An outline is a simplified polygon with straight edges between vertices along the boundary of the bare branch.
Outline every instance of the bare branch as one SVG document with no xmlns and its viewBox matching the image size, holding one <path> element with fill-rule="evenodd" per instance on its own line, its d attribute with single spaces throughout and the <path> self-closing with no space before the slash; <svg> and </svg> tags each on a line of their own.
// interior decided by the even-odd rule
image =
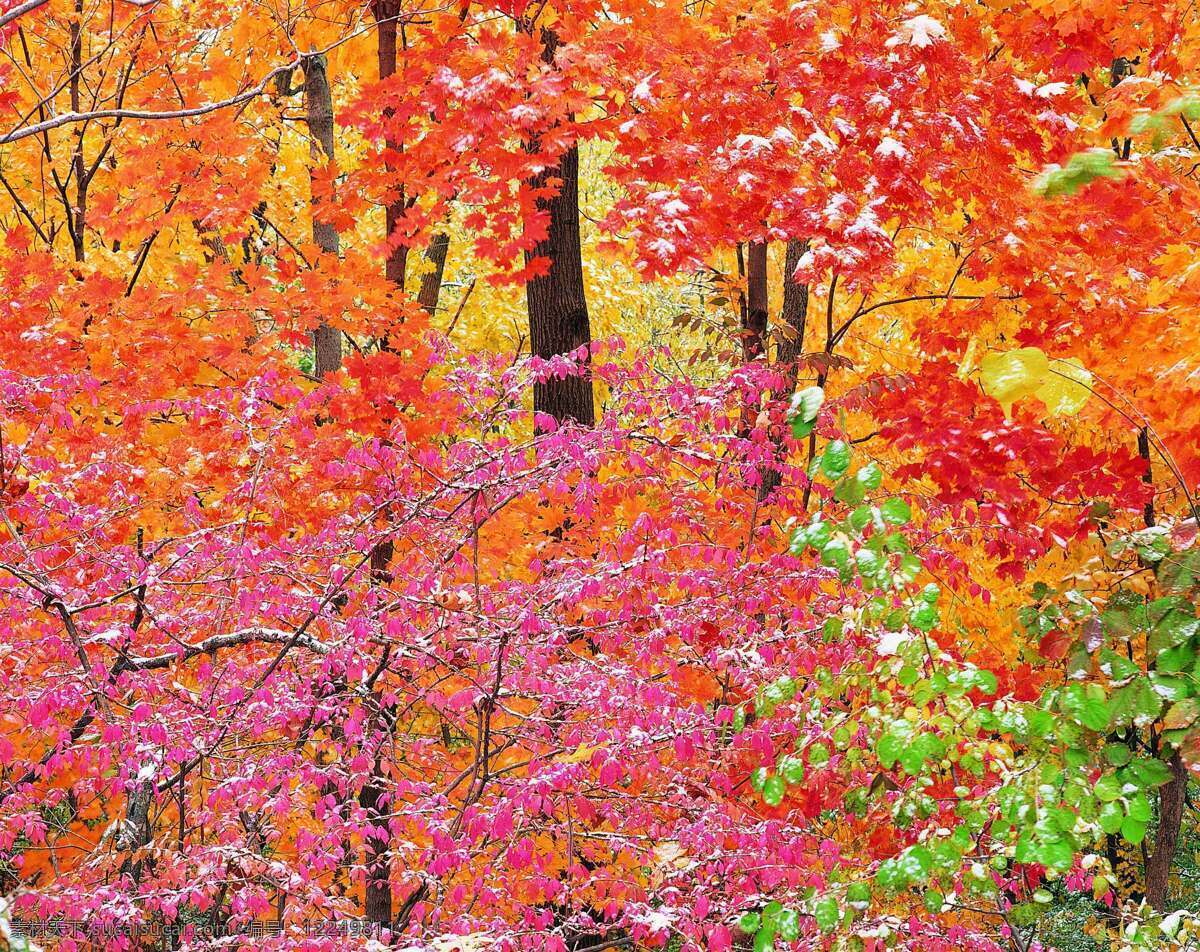
<svg viewBox="0 0 1200 952">
<path fill-rule="evenodd" d="M 167 668 L 176 663 L 225 648 L 255 643 L 278 644 L 293 644 L 321 655 L 328 654 L 331 649 L 328 645 L 306 633 L 296 636 L 293 632 L 279 629 L 254 627 L 213 636 L 195 644 L 185 646 L 182 652 L 177 651 L 149 657 L 130 657 L 123 666 L 128 670 L 147 670 Z"/>
<path fill-rule="evenodd" d="M 302 59 L 298 58 L 288 64 L 276 68 L 269 73 L 257 84 L 227 99 L 190 108 L 162 111 L 118 109 L 99 110 L 88 112 L 66 112 L 38 123 L 15 130 L 0 138 L 0 145 L 5 144 L 43 133 L 48 130 L 70 124 L 108 118 L 116 119 L 169 120 L 201 116 L 247 102 L 265 93 L 267 86 L 277 75 L 291 73 L 300 66 Z"/>
</svg>

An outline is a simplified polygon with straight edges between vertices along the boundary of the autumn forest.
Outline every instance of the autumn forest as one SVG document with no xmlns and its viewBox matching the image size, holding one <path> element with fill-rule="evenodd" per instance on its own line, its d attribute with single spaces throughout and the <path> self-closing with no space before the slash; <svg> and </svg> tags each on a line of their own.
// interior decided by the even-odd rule
<svg viewBox="0 0 1200 952">
<path fill-rule="evenodd" d="M 1200 948 L 1200 7 L 1167 0 L 0 0 L 0 950 L 402 950 L 406 952 L 1096 952 Z"/>
</svg>

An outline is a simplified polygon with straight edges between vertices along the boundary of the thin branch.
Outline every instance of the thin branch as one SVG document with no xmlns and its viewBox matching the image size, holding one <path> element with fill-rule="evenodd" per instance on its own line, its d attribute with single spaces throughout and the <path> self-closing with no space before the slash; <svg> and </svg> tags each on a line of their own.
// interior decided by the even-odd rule
<svg viewBox="0 0 1200 952">
<path fill-rule="evenodd" d="M 44 5 L 48 0 L 26 0 L 26 2 L 18 5 L 0 16 L 0 29 L 12 21 Z"/>
<path fill-rule="evenodd" d="M 0 173 L 0 182 L 8 193 L 15 203 L 17 208 L 26 219 L 38 235 L 47 245 L 52 247 L 52 242 L 34 218 L 22 200 L 12 187 L 3 173 Z"/>
<path fill-rule="evenodd" d="M 125 663 L 126 670 L 150 670 L 167 668 L 174 664 L 205 654 L 210 654 L 224 648 L 258 643 L 273 644 L 286 644 L 292 641 L 294 633 L 286 630 L 267 628 L 249 628 L 210 637 L 195 644 L 185 645 L 183 652 L 173 652 L 147 657 L 130 657 Z M 302 634 L 293 644 L 321 655 L 328 654 L 332 649 L 323 642 L 310 635 Z"/>
<path fill-rule="evenodd" d="M 107 118 L 118 119 L 169 120 L 201 116 L 249 101 L 265 93 L 267 87 L 278 75 L 293 72 L 300 67 L 302 56 L 269 72 L 258 84 L 227 99 L 195 107 L 175 110 L 157 111 L 118 109 L 99 110 L 83 113 L 67 112 L 41 122 L 12 131 L 0 138 L 0 145 L 13 142 L 69 124 Z"/>
</svg>

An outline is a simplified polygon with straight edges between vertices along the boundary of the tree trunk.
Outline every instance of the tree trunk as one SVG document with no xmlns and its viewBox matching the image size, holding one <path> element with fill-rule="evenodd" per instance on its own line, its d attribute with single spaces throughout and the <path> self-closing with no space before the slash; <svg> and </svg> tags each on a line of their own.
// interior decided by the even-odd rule
<svg viewBox="0 0 1200 952">
<path fill-rule="evenodd" d="M 395 74 L 397 67 L 398 18 L 401 5 L 395 0 L 373 0 L 372 11 L 377 23 L 377 56 L 379 79 L 385 79 Z M 385 265 L 385 277 L 401 289 L 405 283 L 408 248 L 404 244 L 389 250 Z M 401 186 L 398 197 L 387 205 L 385 210 L 386 232 L 388 239 L 392 239 L 404 218 L 405 206 L 404 190 Z M 385 136 L 385 148 L 389 151 L 398 150 L 401 145 L 390 136 Z M 384 115 L 385 125 L 391 114 L 386 109 Z"/>
<path fill-rule="evenodd" d="M 1177 850 L 1189 773 L 1181 761 L 1179 753 L 1174 752 L 1168 762 L 1173 777 L 1159 791 L 1159 822 L 1153 850 L 1145 859 L 1145 898 L 1156 911 L 1163 912 L 1168 899 L 1169 881 Z M 1143 509 L 1143 521 L 1148 529 L 1157 525 L 1153 496 L 1154 483 L 1148 427 L 1139 429 L 1137 440 L 1138 453 L 1145 463 L 1144 481 L 1151 489 L 1151 496 Z"/>
<path fill-rule="evenodd" d="M 417 301 L 429 315 L 434 315 L 437 309 L 448 252 L 449 236 L 443 232 L 433 235 L 425 252 L 426 259 L 434 267 L 423 275 Z"/>
<path fill-rule="evenodd" d="M 786 329 L 786 337 L 781 333 L 776 358 L 776 364 L 785 381 L 779 393 L 772 397 L 786 406 L 795 390 L 799 371 L 799 360 L 803 352 L 809 296 L 808 285 L 795 282 L 793 276 L 800 259 L 809 247 L 806 240 L 792 239 L 787 242 L 784 265 L 781 322 Z M 764 501 L 782 482 L 782 473 L 776 465 L 762 467 L 758 492 L 759 502 Z M 779 421 L 773 419 L 771 425 L 779 430 L 773 439 L 776 455 L 783 455 L 785 420 Z"/>
<path fill-rule="evenodd" d="M 364 895 L 364 916 L 367 921 L 387 927 L 392 924 L 392 896 L 388 855 L 390 836 L 386 833 L 373 832 L 365 838 L 366 860 L 366 879 Z M 371 778 L 362 788 L 359 795 L 359 803 L 366 813 L 368 823 L 377 828 L 387 829 L 389 808 L 385 791 L 385 781 L 377 759 Z"/>
<path fill-rule="evenodd" d="M 76 193 L 73 224 L 71 224 L 71 209 L 68 209 L 68 230 L 72 239 L 75 262 L 84 262 L 86 253 L 84 244 L 87 210 L 88 177 L 86 173 L 84 157 L 84 138 L 86 125 L 80 123 L 75 134 L 75 146 L 72 157 L 72 174 L 75 179 Z M 70 24 L 71 52 L 70 98 L 72 111 L 78 114 L 81 110 L 82 54 L 83 0 L 76 0 L 74 7 L 75 15 Z"/>
<path fill-rule="evenodd" d="M 155 785 L 153 780 L 145 780 L 127 794 L 126 814 L 117 835 L 116 846 L 119 850 L 128 851 L 129 855 L 123 860 L 120 871 L 124 875 L 130 875 L 135 883 L 140 881 L 145 858 L 137 854 L 151 842 L 150 812 L 154 803 Z"/>
<path fill-rule="evenodd" d="M 390 835 L 386 832 L 372 834 L 364 839 L 365 855 L 364 917 L 367 921 L 388 928 L 392 925 L 393 911 L 389 856 Z M 386 831 L 388 827 L 388 816 L 391 811 L 391 798 L 388 781 L 377 754 L 375 758 L 371 776 L 360 790 L 358 799 L 370 826 Z M 370 567 L 372 584 L 382 586 L 391 581 L 390 562 L 394 554 L 394 545 L 389 539 L 375 545 L 371 553 Z M 383 707 L 381 692 L 374 687 L 374 675 L 368 683 L 378 709 Z M 385 647 L 379 674 L 386 665 L 389 654 Z"/>
<path fill-rule="evenodd" d="M 746 265 L 747 292 L 745 313 L 743 323 L 743 349 L 745 362 L 749 363 L 765 355 L 768 318 L 767 244 L 764 240 L 749 243 Z"/>
<path fill-rule="evenodd" d="M 1188 773 L 1178 753 L 1174 753 L 1168 762 L 1173 778 L 1159 790 L 1159 823 L 1153 851 L 1146 861 L 1146 899 L 1156 911 L 1164 913 L 1168 898 L 1170 872 L 1173 866 L 1177 850 L 1188 780 Z"/>
<path fill-rule="evenodd" d="M 808 240 L 791 239 L 787 242 L 783 279 L 783 295 L 781 315 L 782 322 L 787 328 L 787 336 L 781 339 L 777 355 L 777 362 L 787 382 L 780 396 L 790 399 L 798 378 L 798 362 L 803 353 L 809 297 L 809 285 L 796 282 L 793 277 L 799 262 L 808 249 Z"/>
<path fill-rule="evenodd" d="M 532 189 L 543 190 L 552 179 L 562 181 L 556 195 L 537 198 L 537 207 L 549 215 L 547 237 L 526 254 L 526 262 L 541 256 L 550 260 L 549 271 L 526 282 L 526 294 L 532 352 L 545 360 L 591 344 L 591 332 L 584 287 L 578 201 L 579 152 L 576 145 L 563 154 L 557 166 L 547 168 L 526 183 Z M 534 384 L 534 411 L 552 416 L 559 423 L 570 419 L 589 427 L 595 423 L 593 388 L 590 374 L 551 378 Z M 558 36 L 551 30 L 542 30 L 543 61 L 554 64 Z"/>
<path fill-rule="evenodd" d="M 307 119 L 310 137 L 310 152 L 314 167 L 319 163 L 334 161 L 334 117 L 325 56 L 319 54 L 305 56 L 302 62 Z M 341 332 L 322 322 L 313 333 L 316 376 L 321 377 L 340 368 L 342 356 Z M 320 220 L 319 201 L 314 197 L 311 202 L 313 241 L 324 252 L 337 255 L 340 247 L 338 234 L 333 225 Z"/>
</svg>

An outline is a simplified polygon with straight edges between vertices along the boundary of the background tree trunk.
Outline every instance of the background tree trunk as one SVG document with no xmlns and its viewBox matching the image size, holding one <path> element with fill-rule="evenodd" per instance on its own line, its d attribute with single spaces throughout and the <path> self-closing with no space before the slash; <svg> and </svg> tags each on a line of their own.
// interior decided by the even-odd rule
<svg viewBox="0 0 1200 952">
<path fill-rule="evenodd" d="M 325 56 L 318 54 L 304 57 L 302 64 L 305 80 L 304 89 L 308 125 L 310 136 L 310 151 L 314 166 L 322 162 L 332 162 L 334 157 L 334 117 Z M 313 333 L 315 358 L 314 363 L 316 376 L 321 377 L 340 368 L 342 357 L 342 341 L 340 331 L 322 322 Z M 314 197 L 311 202 L 313 241 L 323 252 L 338 254 L 340 246 L 338 233 L 332 225 L 320 220 L 319 201 Z"/>
<path fill-rule="evenodd" d="M 379 79 L 385 79 L 395 74 L 397 67 L 398 20 L 400 9 L 399 0 L 373 0 L 372 10 L 377 22 L 377 58 Z M 405 283 L 408 249 L 405 244 L 389 250 L 385 263 L 385 277 L 402 289 Z M 405 209 L 405 196 L 402 186 L 397 198 L 385 207 L 386 232 L 388 239 L 392 238 L 404 217 Z M 385 136 L 385 147 L 389 150 L 399 150 L 400 144 L 390 136 Z M 384 116 L 385 124 L 390 114 L 385 110 Z"/>
<path fill-rule="evenodd" d="M 777 354 L 777 363 L 788 382 L 780 396 L 790 398 L 798 378 L 798 362 L 803 352 L 809 297 L 809 285 L 797 282 L 792 278 L 800 260 L 808 249 L 808 240 L 790 239 L 787 244 L 783 274 L 783 289 L 781 315 L 782 324 L 787 328 L 786 336 L 781 336 Z"/>
<path fill-rule="evenodd" d="M 390 838 L 387 833 L 373 833 L 365 838 L 366 860 L 366 879 L 364 891 L 364 917 L 367 921 L 388 927 L 392 924 L 392 895 L 389 864 L 387 854 L 390 848 Z M 385 781 L 377 759 L 371 779 L 360 790 L 359 803 L 366 813 L 368 822 L 374 827 L 387 827 L 389 808 L 385 791 Z"/>
<path fill-rule="evenodd" d="M 778 394 L 772 395 L 779 401 L 788 402 L 796 388 L 799 369 L 799 360 L 803 352 L 809 296 L 808 285 L 795 282 L 793 275 L 801 258 L 808 248 L 807 240 L 792 239 L 787 242 L 782 281 L 783 285 L 781 315 L 781 323 L 784 329 L 777 348 L 776 365 L 785 382 Z M 762 467 L 758 492 L 759 501 L 765 500 L 782 482 L 782 473 L 776 465 Z M 784 445 L 784 432 L 781 428 L 774 436 L 775 454 L 782 457 Z M 772 426 L 780 426 L 776 421 L 772 421 Z"/>
<path fill-rule="evenodd" d="M 578 147 L 574 146 L 563 154 L 558 164 L 544 170 L 527 183 L 530 188 L 541 190 L 552 180 L 561 180 L 561 186 L 555 196 L 537 199 L 537 207 L 549 214 L 548 235 L 526 254 L 526 262 L 538 257 L 549 258 L 549 271 L 526 282 L 526 293 L 532 353 L 547 359 L 591 344 L 591 332 L 584 287 L 578 201 L 579 157 Z M 551 379 L 534 385 L 534 411 L 552 416 L 557 421 L 573 420 L 588 427 L 595 423 L 593 388 L 590 374 Z M 552 30 L 542 30 L 543 60 L 553 65 L 558 44 L 558 36 Z"/>
<path fill-rule="evenodd" d="M 426 260 L 433 265 L 432 270 L 426 272 L 422 277 L 421 285 L 418 295 L 418 302 L 431 316 L 436 312 L 443 280 L 445 266 L 448 254 L 449 236 L 443 232 L 433 235 L 425 252 Z"/>
<path fill-rule="evenodd" d="M 743 343 L 744 359 L 748 363 L 765 355 L 769 303 L 768 296 L 767 259 L 768 245 L 764 240 L 749 243 L 746 263 L 747 301 L 743 324 Z"/>
</svg>

